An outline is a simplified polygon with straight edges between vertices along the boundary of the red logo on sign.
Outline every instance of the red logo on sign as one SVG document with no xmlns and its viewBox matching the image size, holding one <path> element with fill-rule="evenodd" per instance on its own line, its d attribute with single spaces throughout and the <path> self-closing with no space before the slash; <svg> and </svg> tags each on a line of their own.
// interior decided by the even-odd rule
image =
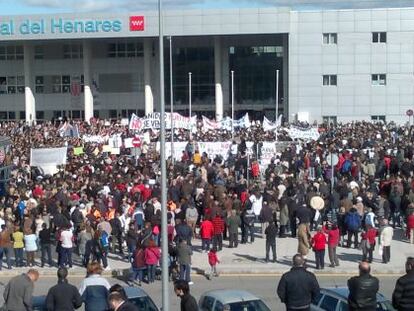
<svg viewBox="0 0 414 311">
<path fill-rule="evenodd" d="M 144 16 L 130 16 L 129 19 L 129 25 L 130 31 L 144 31 L 145 27 L 144 18 Z"/>
</svg>

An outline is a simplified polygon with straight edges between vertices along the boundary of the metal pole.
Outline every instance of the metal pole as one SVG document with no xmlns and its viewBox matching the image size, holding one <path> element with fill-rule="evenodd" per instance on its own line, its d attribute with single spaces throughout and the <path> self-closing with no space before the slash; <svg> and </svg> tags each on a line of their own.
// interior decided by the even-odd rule
<svg viewBox="0 0 414 311">
<path fill-rule="evenodd" d="M 275 120 L 277 123 L 278 117 L 279 101 L 279 70 L 276 70 L 276 99 L 275 116 Z"/>
<path fill-rule="evenodd" d="M 191 140 L 192 137 L 192 130 L 193 126 L 191 118 L 192 116 L 192 73 L 190 72 L 188 73 L 189 79 L 189 109 L 190 127 L 190 132 L 189 136 Z"/>
<path fill-rule="evenodd" d="M 331 168 L 331 194 L 333 193 L 334 187 L 334 173 L 333 158 L 333 154 L 331 154 L 331 162 L 330 160 L 331 164 L 330 162 Z"/>
<path fill-rule="evenodd" d="M 160 95 L 160 118 L 161 122 L 160 135 L 160 149 L 161 171 L 161 205 L 162 209 L 161 220 L 162 268 L 162 311 L 169 311 L 169 293 L 168 260 L 168 244 L 167 221 L 167 184 L 166 161 L 165 146 L 166 142 L 165 137 L 165 111 L 164 76 L 164 46 L 162 5 L 162 1 L 158 0 L 159 34 L 159 61 Z"/>
<path fill-rule="evenodd" d="M 248 153 L 247 156 L 247 187 L 249 187 L 249 182 L 250 176 L 249 178 L 250 172 L 250 153 Z"/>
<path fill-rule="evenodd" d="M 234 138 L 234 72 L 232 69 L 231 74 L 231 109 L 232 127 L 232 141 Z"/>
<path fill-rule="evenodd" d="M 172 60 L 173 62 L 172 53 L 172 36 L 170 36 L 169 39 L 169 43 L 170 43 L 169 47 L 169 51 L 170 71 L 170 98 L 171 128 L 171 148 L 170 146 L 171 152 L 171 160 L 174 165 L 174 124 L 173 111 L 174 113 L 173 104 L 173 65 Z"/>
</svg>

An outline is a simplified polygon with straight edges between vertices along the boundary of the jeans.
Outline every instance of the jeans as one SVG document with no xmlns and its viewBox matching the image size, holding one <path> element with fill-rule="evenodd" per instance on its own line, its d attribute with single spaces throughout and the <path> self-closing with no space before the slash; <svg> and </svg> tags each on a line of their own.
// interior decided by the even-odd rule
<svg viewBox="0 0 414 311">
<path fill-rule="evenodd" d="M 383 263 L 388 263 L 390 260 L 390 246 L 383 246 L 383 250 L 382 259 Z"/>
<path fill-rule="evenodd" d="M 414 229 L 410 229 L 410 233 L 409 231 L 410 237 L 410 243 L 413 244 L 414 244 Z"/>
<path fill-rule="evenodd" d="M 100 263 L 102 262 L 103 267 L 106 268 L 108 267 L 107 255 L 107 251 L 105 249 L 102 253 L 100 252 L 99 251 L 96 255 L 96 260 Z"/>
<path fill-rule="evenodd" d="M 145 267 L 137 268 L 133 267 L 132 269 L 132 273 L 130 277 L 130 281 L 136 281 L 138 278 L 139 282 L 143 282 L 144 280 L 144 273 L 147 268 Z"/>
<path fill-rule="evenodd" d="M 277 258 L 276 255 L 276 241 L 270 241 L 266 240 L 266 261 L 268 261 L 270 257 L 269 255 L 270 251 L 270 247 L 272 249 L 273 261 L 275 262 Z"/>
<path fill-rule="evenodd" d="M 371 263 L 373 259 L 373 253 L 375 248 L 375 244 L 371 244 L 369 249 L 363 249 L 363 257 L 362 261 L 369 261 L 367 262 Z"/>
<path fill-rule="evenodd" d="M 116 245 L 117 243 L 119 253 L 122 255 L 123 253 L 123 246 L 122 248 L 123 241 L 122 234 L 116 236 L 112 236 L 112 240 L 111 247 L 112 252 L 115 253 Z"/>
<path fill-rule="evenodd" d="M 3 255 L 7 256 L 6 257 L 6 260 L 8 269 L 10 269 L 12 268 L 11 261 L 11 248 L 0 248 L 0 270 L 2 269 L 3 259 Z"/>
<path fill-rule="evenodd" d="M 63 267 L 66 265 L 68 265 L 70 267 L 72 267 L 72 248 L 67 248 L 61 247 L 61 267 Z"/>
<path fill-rule="evenodd" d="M 247 242 L 248 238 L 249 234 L 250 236 L 250 242 L 253 243 L 254 241 L 254 225 L 248 226 L 247 224 L 245 228 L 246 232 L 246 241 L 244 242 Z"/>
<path fill-rule="evenodd" d="M 352 243 L 352 237 L 354 237 L 354 247 L 357 248 L 358 246 L 358 231 L 348 231 L 348 237 L 347 246 L 348 248 L 351 247 Z"/>
<path fill-rule="evenodd" d="M 211 239 L 204 239 L 203 237 L 202 242 L 202 250 L 209 251 L 210 249 L 210 247 Z"/>
<path fill-rule="evenodd" d="M 269 226 L 269 222 L 263 222 L 262 224 L 261 222 L 261 226 L 262 232 L 261 230 L 262 236 L 263 240 L 264 239 L 266 238 L 265 231 L 268 226 Z"/>
<path fill-rule="evenodd" d="M 214 234 L 213 241 L 213 248 L 216 248 L 218 250 L 222 250 L 223 244 L 223 238 L 222 234 L 216 234 L 215 236 Z"/>
<path fill-rule="evenodd" d="M 328 246 L 328 253 L 330 262 L 332 266 L 339 266 L 339 262 L 338 257 L 336 253 L 336 247 L 330 246 Z"/>
<path fill-rule="evenodd" d="M 216 270 L 216 265 L 211 265 L 210 268 L 210 279 L 214 276 L 218 276 L 217 269 Z"/>
<path fill-rule="evenodd" d="M 35 251 L 26 251 L 26 255 L 27 261 L 26 260 L 27 266 L 33 266 L 35 263 Z"/>
<path fill-rule="evenodd" d="M 290 224 L 291 236 L 292 238 L 296 238 L 297 232 L 297 228 L 296 217 L 290 217 Z"/>
<path fill-rule="evenodd" d="M 153 283 L 155 280 L 155 270 L 156 266 L 154 265 L 147 265 L 148 281 L 148 283 Z"/>
<path fill-rule="evenodd" d="M 15 260 L 15 266 L 18 267 L 23 267 L 23 248 L 14 248 Z"/>
<path fill-rule="evenodd" d="M 192 281 L 191 280 L 190 275 L 191 269 L 191 265 L 189 264 L 180 264 L 180 280 L 184 280 L 188 282 Z"/>
<path fill-rule="evenodd" d="M 41 244 L 40 249 L 41 247 L 41 266 L 43 267 L 46 261 L 46 256 L 47 254 L 48 263 L 50 267 L 52 264 L 51 246 L 50 244 Z"/>
<path fill-rule="evenodd" d="M 321 250 L 315 250 L 315 257 L 316 265 L 316 269 L 324 269 L 324 265 L 325 249 Z"/>
</svg>

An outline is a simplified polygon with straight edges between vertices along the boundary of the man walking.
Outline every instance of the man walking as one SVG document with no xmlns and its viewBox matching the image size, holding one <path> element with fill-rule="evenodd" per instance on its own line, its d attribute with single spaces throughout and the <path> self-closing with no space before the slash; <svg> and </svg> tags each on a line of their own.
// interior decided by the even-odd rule
<svg viewBox="0 0 414 311">
<path fill-rule="evenodd" d="M 349 310 L 352 311 L 362 310 L 367 311 L 375 311 L 376 309 L 377 301 L 376 296 L 379 289 L 379 281 L 377 278 L 370 275 L 370 267 L 369 263 L 365 262 L 361 262 L 359 265 L 359 276 L 352 277 L 348 281 L 349 294 L 348 299 Z"/>
<path fill-rule="evenodd" d="M 317 280 L 314 274 L 306 270 L 304 266 L 305 260 L 302 255 L 296 254 L 293 258 L 293 266 L 291 270 L 283 275 L 278 285 L 277 292 L 280 299 L 286 306 L 287 311 L 299 310 L 304 311 L 309 311 L 311 303 L 314 301 L 319 294 L 320 288 Z"/>
<path fill-rule="evenodd" d="M 63 311 L 72 311 L 81 307 L 82 303 L 82 299 L 77 288 L 73 285 L 69 284 L 67 278 L 68 272 L 66 268 L 59 268 L 57 272 L 58 284 L 50 288 L 47 294 L 46 299 L 46 307 L 48 311 L 52 311 L 56 310 Z"/>
<path fill-rule="evenodd" d="M 176 294 L 181 300 L 181 305 L 180 303 L 181 309 L 179 310 L 184 311 L 195 311 L 199 310 L 198 307 L 197 303 L 194 297 L 190 295 L 190 290 L 188 282 L 184 280 L 179 280 L 175 282 L 174 286 L 174 290 Z"/>
<path fill-rule="evenodd" d="M 177 247 L 177 262 L 179 263 L 180 267 L 180 280 L 184 280 L 188 282 L 191 286 L 193 283 L 190 278 L 191 268 L 191 260 L 192 252 L 191 248 L 187 243 L 185 240 L 181 240 L 180 239 L 179 244 Z"/>
<path fill-rule="evenodd" d="M 226 222 L 229 234 L 229 248 L 237 248 L 238 244 L 238 231 L 241 224 L 241 220 L 239 215 L 237 215 L 237 212 L 234 208 L 231 212 L 231 216 L 227 218 Z"/>
<path fill-rule="evenodd" d="M 39 273 L 36 269 L 31 269 L 26 273 L 12 278 L 6 286 L 4 290 L 3 296 L 5 303 L 5 309 L 8 311 L 32 311 L 32 299 L 34 284 L 39 278 Z"/>
<path fill-rule="evenodd" d="M 394 291 L 392 297 L 392 303 L 394 308 L 399 311 L 409 311 L 414 310 L 414 257 L 408 257 L 406 261 L 406 265 L 405 266 L 406 270 L 406 274 L 398 279 L 396 283 Z"/>
<path fill-rule="evenodd" d="M 389 224 L 387 219 L 382 219 L 382 224 L 380 228 L 380 242 L 380 248 L 382 248 L 382 262 L 386 264 L 390 261 L 391 253 L 391 244 L 393 236 L 393 232 L 394 230 Z"/>
</svg>

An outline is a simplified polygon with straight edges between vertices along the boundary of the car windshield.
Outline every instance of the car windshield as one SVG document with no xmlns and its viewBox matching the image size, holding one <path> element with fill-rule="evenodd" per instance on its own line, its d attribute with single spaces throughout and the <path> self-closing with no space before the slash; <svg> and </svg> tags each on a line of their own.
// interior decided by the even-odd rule
<svg viewBox="0 0 414 311">
<path fill-rule="evenodd" d="M 251 301 L 237 302 L 229 304 L 230 308 L 230 310 L 228 311 L 270 311 L 270 309 L 260 300 L 253 300 Z M 224 308 L 225 311 L 229 310 Z"/>
</svg>

